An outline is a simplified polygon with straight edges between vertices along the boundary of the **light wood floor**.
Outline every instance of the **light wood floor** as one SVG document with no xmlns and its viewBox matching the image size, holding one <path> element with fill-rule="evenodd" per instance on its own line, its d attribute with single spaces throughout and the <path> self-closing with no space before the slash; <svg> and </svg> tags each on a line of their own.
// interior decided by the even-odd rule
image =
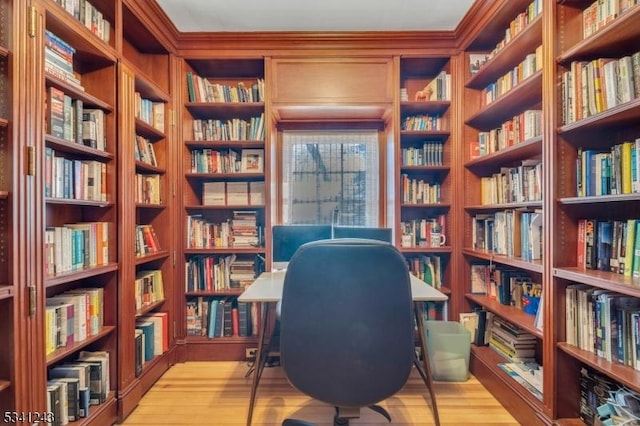
<svg viewBox="0 0 640 426">
<path fill-rule="evenodd" d="M 124 422 L 124 426 L 149 425 L 245 425 L 250 391 L 251 379 L 243 377 L 248 370 L 245 362 L 189 362 L 173 366 L 144 397 L 137 408 Z M 333 408 L 303 395 L 291 387 L 278 367 L 265 368 L 259 387 L 252 425 L 279 426 L 285 418 L 290 417 L 316 422 L 320 426 L 332 426 Z M 436 382 L 435 386 L 441 422 L 444 425 L 515 425 L 519 424 L 491 395 L 474 377 L 467 382 L 461 383 Z M 388 410 L 392 417 L 392 425 L 434 425 L 426 387 L 414 368 L 414 373 L 405 388 L 396 395 L 380 404 Z M 387 425 L 386 418 L 363 408 L 361 418 L 350 422 L 352 426 L 365 425 Z"/>
</svg>

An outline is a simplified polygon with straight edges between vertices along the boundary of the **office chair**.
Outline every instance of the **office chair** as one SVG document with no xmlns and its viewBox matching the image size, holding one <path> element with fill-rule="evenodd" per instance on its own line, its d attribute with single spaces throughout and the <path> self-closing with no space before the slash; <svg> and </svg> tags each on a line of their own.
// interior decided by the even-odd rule
<svg viewBox="0 0 640 426">
<path fill-rule="evenodd" d="M 336 407 L 333 425 L 349 425 L 349 418 L 359 418 L 359 407 L 368 407 L 392 420 L 386 410 L 375 404 L 393 395 L 406 384 L 413 366 L 415 337 L 409 273 L 403 256 L 391 245 L 385 242 L 362 239 L 339 239 L 310 242 L 300 247 L 291 259 L 285 276 L 281 309 L 280 338 L 281 364 L 289 383 L 298 390 L 316 399 Z M 286 419 L 283 426 L 310 425 L 305 421 Z"/>
</svg>

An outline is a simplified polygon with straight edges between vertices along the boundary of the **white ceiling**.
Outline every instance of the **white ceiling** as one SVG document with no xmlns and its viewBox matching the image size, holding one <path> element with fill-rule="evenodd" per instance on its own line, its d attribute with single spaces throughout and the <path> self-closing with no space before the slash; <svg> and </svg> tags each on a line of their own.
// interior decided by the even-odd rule
<svg viewBox="0 0 640 426">
<path fill-rule="evenodd" d="M 189 32 L 317 31 L 426 31 L 453 30 L 475 0 L 279 0 L 156 0 L 181 32 Z"/>
</svg>

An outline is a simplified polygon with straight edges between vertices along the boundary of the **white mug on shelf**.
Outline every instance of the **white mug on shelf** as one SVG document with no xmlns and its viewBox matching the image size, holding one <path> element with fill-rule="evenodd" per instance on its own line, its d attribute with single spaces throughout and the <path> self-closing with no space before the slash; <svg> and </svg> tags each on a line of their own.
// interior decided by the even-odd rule
<svg viewBox="0 0 640 426">
<path fill-rule="evenodd" d="M 433 247 L 437 247 L 444 246 L 446 243 L 446 237 L 444 234 L 437 232 L 432 232 L 430 236 L 430 246 Z"/>
</svg>

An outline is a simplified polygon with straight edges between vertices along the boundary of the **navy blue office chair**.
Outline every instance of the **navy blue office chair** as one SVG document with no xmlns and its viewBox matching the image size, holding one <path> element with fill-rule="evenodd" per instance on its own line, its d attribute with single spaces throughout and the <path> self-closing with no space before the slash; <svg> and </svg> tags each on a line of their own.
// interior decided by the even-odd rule
<svg viewBox="0 0 640 426">
<path fill-rule="evenodd" d="M 360 407 L 369 407 L 391 420 L 386 410 L 376 404 L 395 394 L 406 384 L 412 368 L 415 352 L 415 335 L 409 272 L 403 257 L 396 248 L 386 242 L 358 239 L 339 239 L 310 242 L 300 247 L 291 259 L 285 276 L 281 307 L 280 338 L 281 364 L 288 380 L 296 389 L 314 398 L 336 407 L 334 425 L 347 425 L 350 418 L 358 418 Z M 306 421 L 286 419 L 283 426 L 310 425 Z"/>
</svg>

